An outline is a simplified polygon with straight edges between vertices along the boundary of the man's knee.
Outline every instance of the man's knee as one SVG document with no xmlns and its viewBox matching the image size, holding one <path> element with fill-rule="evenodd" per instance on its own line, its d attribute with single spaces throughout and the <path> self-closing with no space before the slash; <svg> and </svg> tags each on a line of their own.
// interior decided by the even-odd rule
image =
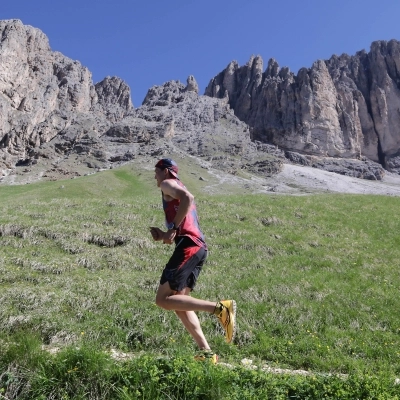
<svg viewBox="0 0 400 400">
<path fill-rule="evenodd" d="M 168 296 L 161 296 L 157 295 L 156 298 L 155 302 L 157 306 L 162 308 L 167 309 L 167 306 Z"/>
<path fill-rule="evenodd" d="M 159 293 L 161 294 L 159 294 L 156 295 L 156 302 L 155 300 L 156 305 L 164 309 L 168 310 L 172 310 L 174 308 L 171 308 L 171 302 L 168 300 L 176 293 L 168 294 L 168 295 Z"/>
<path fill-rule="evenodd" d="M 179 318 L 181 319 L 186 317 L 187 315 L 187 311 L 183 311 L 175 310 L 174 311 Z"/>
<path fill-rule="evenodd" d="M 169 309 L 168 304 L 168 300 L 169 296 L 173 295 L 174 293 L 171 289 L 169 283 L 167 282 L 162 285 L 160 285 L 157 291 L 156 298 L 155 302 L 157 306 L 168 310 Z"/>
</svg>

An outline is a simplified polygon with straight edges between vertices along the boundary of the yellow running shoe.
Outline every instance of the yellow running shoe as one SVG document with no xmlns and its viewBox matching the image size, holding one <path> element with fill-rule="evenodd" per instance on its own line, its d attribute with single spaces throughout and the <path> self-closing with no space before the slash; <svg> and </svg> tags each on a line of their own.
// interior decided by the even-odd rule
<svg viewBox="0 0 400 400">
<path fill-rule="evenodd" d="M 215 315 L 216 315 L 225 331 L 225 338 L 227 343 L 231 343 L 233 339 L 235 334 L 236 324 L 236 302 L 233 300 L 223 300 L 218 302 L 216 308 Z"/>
<path fill-rule="evenodd" d="M 200 352 L 195 355 L 194 359 L 197 361 L 208 361 L 212 363 L 213 364 L 217 364 L 218 360 L 218 355 L 216 354 L 211 350 L 201 350 Z"/>
</svg>

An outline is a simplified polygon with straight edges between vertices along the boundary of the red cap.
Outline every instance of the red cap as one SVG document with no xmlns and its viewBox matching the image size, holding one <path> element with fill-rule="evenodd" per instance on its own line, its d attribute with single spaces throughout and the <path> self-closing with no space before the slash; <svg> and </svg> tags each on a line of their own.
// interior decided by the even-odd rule
<svg viewBox="0 0 400 400">
<path fill-rule="evenodd" d="M 178 176 L 178 167 L 176 163 L 176 162 L 171 159 L 167 158 L 165 158 L 160 160 L 159 160 L 155 166 L 157 168 L 159 168 L 163 170 L 166 169 L 176 178 L 179 179 Z"/>
</svg>

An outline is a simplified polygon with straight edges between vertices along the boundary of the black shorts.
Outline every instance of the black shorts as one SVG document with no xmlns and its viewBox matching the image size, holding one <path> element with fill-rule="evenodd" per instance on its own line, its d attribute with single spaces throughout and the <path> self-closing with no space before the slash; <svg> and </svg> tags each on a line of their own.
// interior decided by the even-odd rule
<svg viewBox="0 0 400 400">
<path fill-rule="evenodd" d="M 175 291 L 180 291 L 187 287 L 193 290 L 202 267 L 207 256 L 207 250 L 203 247 L 197 245 L 188 237 L 183 236 L 177 238 L 175 249 L 170 259 L 164 269 L 160 281 L 161 285 L 167 282 L 169 282 L 171 289 Z"/>
</svg>

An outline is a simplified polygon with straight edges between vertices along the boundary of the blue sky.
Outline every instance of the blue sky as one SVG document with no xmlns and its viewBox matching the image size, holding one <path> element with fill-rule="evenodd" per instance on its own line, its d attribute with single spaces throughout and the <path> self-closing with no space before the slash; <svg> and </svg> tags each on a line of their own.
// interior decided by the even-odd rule
<svg viewBox="0 0 400 400">
<path fill-rule="evenodd" d="M 314 61 L 345 53 L 352 55 L 361 49 L 369 50 L 371 42 L 378 40 L 400 39 L 400 1 L 396 0 L 288 0 L 284 1 L 240 0 L 149 0 L 145 1 L 127 0 L 68 0 L 63 2 L 51 0 L 20 0 L 16 1 L 4 1 L 0 9 L 0 19 L 20 19 L 23 23 L 41 29 L 49 38 L 51 48 L 83 64 L 92 72 L 94 84 L 107 76 L 118 76 L 127 82 L 131 89 L 133 103 L 136 107 L 140 106 L 149 88 L 154 85 L 160 85 L 169 80 L 179 80 L 184 84 L 188 75 L 195 75 L 202 95 L 209 81 L 226 67 L 230 61 L 237 60 L 240 65 L 245 65 L 251 55 L 259 55 L 264 59 L 264 69 L 270 58 L 275 58 L 280 66 L 287 66 L 296 73 L 302 67 L 310 67 Z"/>
</svg>

